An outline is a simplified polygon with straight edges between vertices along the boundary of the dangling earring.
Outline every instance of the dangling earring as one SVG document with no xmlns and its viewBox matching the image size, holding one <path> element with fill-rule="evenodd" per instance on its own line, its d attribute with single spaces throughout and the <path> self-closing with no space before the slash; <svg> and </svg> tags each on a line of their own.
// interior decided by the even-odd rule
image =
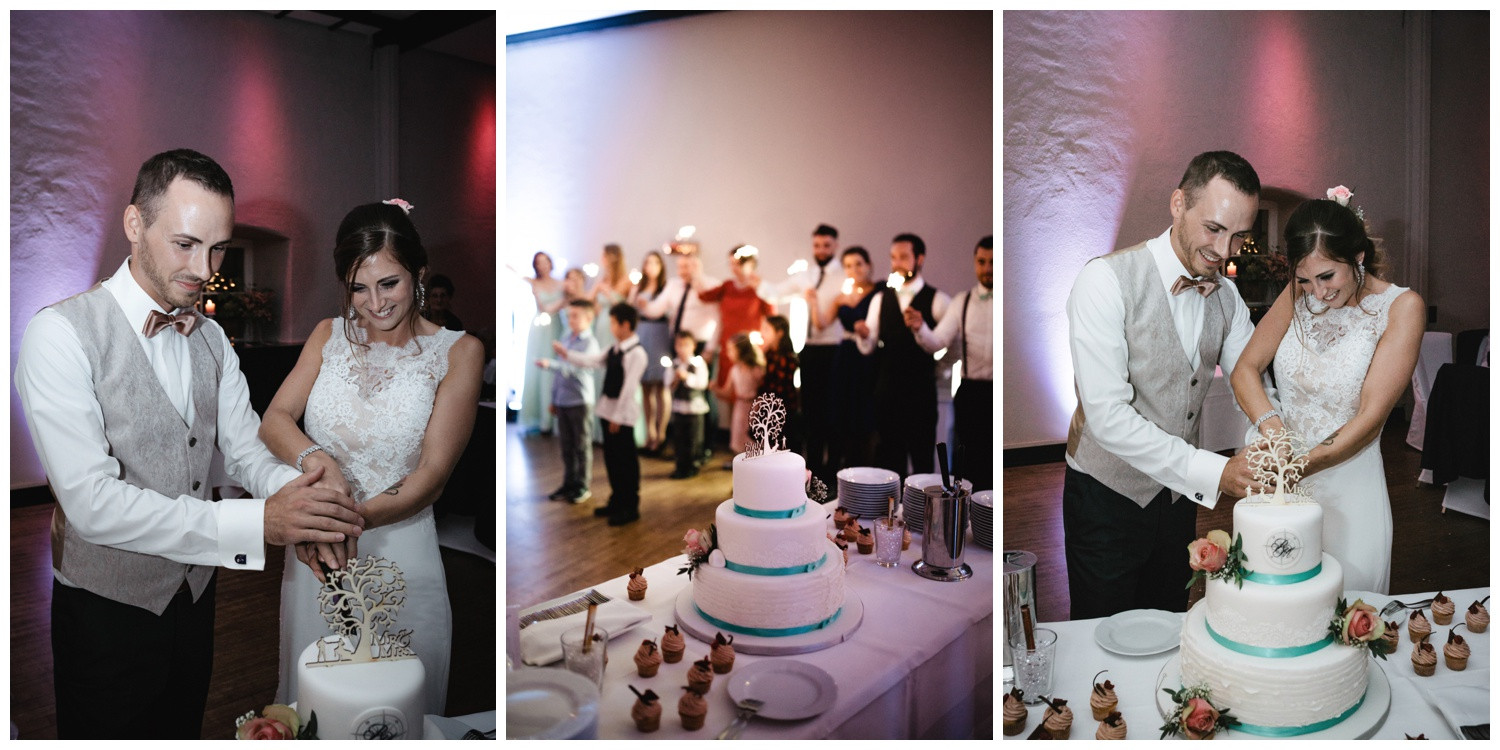
<svg viewBox="0 0 1500 750">
<path fill-rule="evenodd" d="M 419 280 L 417 287 L 416 301 L 419 312 L 425 310 L 425 287 Z"/>
<path fill-rule="evenodd" d="M 1355 268 L 1356 274 L 1356 288 L 1362 288 L 1365 277 L 1365 271 L 1362 265 L 1356 264 Z"/>
<path fill-rule="evenodd" d="M 352 303 L 347 310 L 347 318 L 350 320 L 354 320 L 357 316 L 357 312 L 355 307 Z"/>
</svg>

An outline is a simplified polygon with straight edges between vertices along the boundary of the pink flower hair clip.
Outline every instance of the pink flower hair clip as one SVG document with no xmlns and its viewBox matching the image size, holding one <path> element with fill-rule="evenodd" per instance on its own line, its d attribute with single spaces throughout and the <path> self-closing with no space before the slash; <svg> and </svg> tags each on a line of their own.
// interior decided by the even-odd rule
<svg viewBox="0 0 1500 750">
<path fill-rule="evenodd" d="M 399 206 L 408 216 L 414 208 L 414 206 L 403 199 L 396 198 L 382 201 L 383 204 Z"/>
</svg>

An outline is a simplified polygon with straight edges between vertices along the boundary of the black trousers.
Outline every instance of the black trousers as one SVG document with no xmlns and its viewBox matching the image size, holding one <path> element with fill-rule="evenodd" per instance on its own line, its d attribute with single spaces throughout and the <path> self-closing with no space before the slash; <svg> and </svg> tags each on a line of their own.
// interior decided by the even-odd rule
<svg viewBox="0 0 1500 750">
<path fill-rule="evenodd" d="M 910 473 L 929 473 L 934 471 L 937 416 L 935 383 L 926 382 L 901 395 L 893 394 L 883 398 L 877 391 L 876 404 L 876 421 L 878 436 L 875 458 L 876 466 L 893 471 L 904 478 Z M 911 470 L 906 469 L 909 457 Z"/>
<path fill-rule="evenodd" d="M 799 354 L 799 365 L 801 372 L 801 400 L 805 441 L 805 455 L 808 469 L 830 486 L 835 486 L 834 475 L 839 468 L 833 464 L 836 458 L 833 454 L 834 409 L 833 372 L 837 345 L 806 345 Z"/>
<path fill-rule="evenodd" d="M 973 483 L 974 490 L 993 489 L 993 385 L 991 380 L 963 380 L 953 399 L 954 425 L 954 444 L 964 446 L 964 464 L 956 468 Z"/>
<path fill-rule="evenodd" d="M 1063 495 L 1063 523 L 1070 598 L 1070 619 L 1102 617 L 1133 609 L 1158 609 L 1176 612 L 1185 611 L 1188 597 L 1187 582 L 1191 575 L 1186 547 L 1195 539 L 1197 505 L 1184 497 L 1172 503 L 1170 490 L 1164 489 L 1144 508 L 1085 473 L 1066 468 Z"/>
<path fill-rule="evenodd" d="M 612 515 L 617 515 L 638 512 L 640 479 L 640 467 L 633 427 L 621 424 L 615 433 L 609 430 L 607 421 L 601 418 L 600 426 L 603 436 L 603 450 L 611 493 L 607 506 Z"/>
<path fill-rule="evenodd" d="M 196 603 L 187 591 L 178 592 L 162 616 L 54 581 L 51 620 L 58 739 L 202 739 L 205 703 L 212 670 L 216 577 Z M 233 727 L 217 729 L 219 736 L 229 736 Z"/>
<path fill-rule="evenodd" d="M 674 451 L 676 455 L 676 471 L 680 473 L 691 473 L 697 471 L 701 463 L 701 452 L 703 444 L 705 414 L 673 413 L 671 416 L 670 424 L 674 440 Z"/>
</svg>

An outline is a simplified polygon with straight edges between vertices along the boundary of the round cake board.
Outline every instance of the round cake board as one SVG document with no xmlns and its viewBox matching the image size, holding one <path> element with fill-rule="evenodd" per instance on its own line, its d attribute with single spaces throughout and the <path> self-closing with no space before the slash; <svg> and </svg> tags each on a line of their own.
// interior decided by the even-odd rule
<svg viewBox="0 0 1500 750">
<path fill-rule="evenodd" d="M 1294 740 L 1350 740 L 1371 738 L 1383 723 L 1388 714 L 1391 700 L 1391 690 L 1389 681 L 1384 672 L 1378 665 L 1370 664 L 1367 670 L 1367 686 L 1364 700 L 1356 712 L 1338 724 L 1323 730 L 1284 738 Z M 1156 694 L 1157 708 L 1164 720 L 1174 705 L 1162 688 L 1181 689 L 1180 669 L 1181 656 L 1175 653 L 1165 665 L 1158 679 Z M 1276 739 L 1232 729 L 1215 735 L 1215 739 L 1250 740 L 1262 741 Z M 1230 714 L 1235 713 L 1231 705 Z"/>
<path fill-rule="evenodd" d="M 861 624 L 864 612 L 862 599 L 845 583 L 843 606 L 839 617 L 826 628 L 795 635 L 775 638 L 734 633 L 733 646 L 736 652 L 761 655 L 788 655 L 812 652 L 827 648 L 849 639 Z M 722 629 L 707 622 L 698 612 L 692 597 L 692 587 L 681 590 L 675 602 L 676 621 L 682 631 L 705 643 L 712 644 L 715 637 Z"/>
</svg>

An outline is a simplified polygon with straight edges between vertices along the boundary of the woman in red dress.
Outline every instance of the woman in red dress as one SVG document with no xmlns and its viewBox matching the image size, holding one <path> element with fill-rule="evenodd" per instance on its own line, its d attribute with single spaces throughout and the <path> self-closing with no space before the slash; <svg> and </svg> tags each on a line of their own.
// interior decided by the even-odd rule
<svg viewBox="0 0 1500 750">
<path fill-rule="evenodd" d="M 761 281 L 756 271 L 758 267 L 757 251 L 749 245 L 739 245 L 730 251 L 733 278 L 716 287 L 699 292 L 700 301 L 719 303 L 720 323 L 717 337 L 720 360 L 714 385 L 715 390 L 722 389 L 733 363 L 730 358 L 728 342 L 734 335 L 759 330 L 766 317 L 774 313 L 774 306 L 760 297 L 757 291 Z"/>
</svg>

